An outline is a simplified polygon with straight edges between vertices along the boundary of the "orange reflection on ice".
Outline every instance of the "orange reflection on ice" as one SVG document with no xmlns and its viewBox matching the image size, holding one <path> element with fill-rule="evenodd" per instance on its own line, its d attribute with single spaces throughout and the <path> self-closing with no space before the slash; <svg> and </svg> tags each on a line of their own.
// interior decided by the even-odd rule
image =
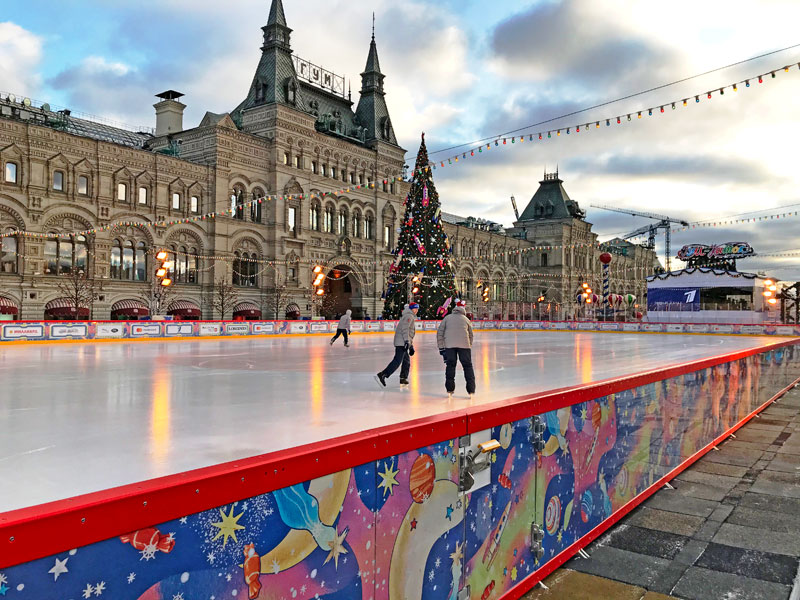
<svg viewBox="0 0 800 600">
<path fill-rule="evenodd" d="M 484 384 L 488 390 L 488 388 L 490 385 L 490 372 L 489 349 L 489 344 L 481 344 L 481 352 L 482 368 L 484 380 Z"/>
<path fill-rule="evenodd" d="M 592 380 L 592 336 L 589 334 L 578 334 L 576 337 L 576 362 L 580 368 L 581 378 L 582 383 L 590 383 Z M 583 345 L 580 344 L 582 339 Z"/>
<path fill-rule="evenodd" d="M 170 426 L 171 412 L 170 401 L 171 383 L 169 366 L 157 364 L 154 371 L 151 416 L 151 449 L 153 457 L 156 463 L 162 463 L 168 451 L 170 443 Z"/>
<path fill-rule="evenodd" d="M 322 413 L 324 402 L 323 394 L 324 388 L 324 380 L 325 362 L 323 349 L 319 346 L 311 346 L 311 365 L 310 382 L 311 404 L 311 412 L 312 422 L 317 423 Z"/>
</svg>

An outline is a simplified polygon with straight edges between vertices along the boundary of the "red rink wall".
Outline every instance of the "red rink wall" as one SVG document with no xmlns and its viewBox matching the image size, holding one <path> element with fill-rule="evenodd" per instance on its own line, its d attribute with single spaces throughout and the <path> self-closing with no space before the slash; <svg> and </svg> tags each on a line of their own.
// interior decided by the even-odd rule
<svg viewBox="0 0 800 600">
<path fill-rule="evenodd" d="M 31 598 L 78 598 L 91 586 L 92 597 L 105 595 L 121 600 L 192 598 L 198 596 L 265 598 L 284 596 L 344 598 L 450 598 L 453 592 L 467 598 L 516 598 L 780 395 L 800 378 L 800 347 L 795 339 L 753 349 L 619 378 L 517 398 L 230 463 L 0 515 L 0 586 L 24 590 Z M 492 439 L 500 445 L 487 456 L 489 466 L 467 493 L 459 491 L 462 451 L 479 441 Z M 541 532 L 541 548 L 537 552 L 535 529 Z"/>
</svg>

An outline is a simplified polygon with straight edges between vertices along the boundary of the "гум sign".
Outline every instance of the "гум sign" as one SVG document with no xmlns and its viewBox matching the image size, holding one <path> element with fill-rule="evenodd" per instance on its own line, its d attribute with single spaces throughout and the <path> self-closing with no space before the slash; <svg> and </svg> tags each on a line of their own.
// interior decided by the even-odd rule
<svg viewBox="0 0 800 600">
<path fill-rule="evenodd" d="M 698 258 L 709 258 L 732 259 L 747 257 L 755 254 L 754 250 L 748 243 L 742 242 L 728 242 L 720 245 L 710 245 L 696 244 L 686 245 L 677 253 L 677 258 L 685 261 Z"/>
</svg>

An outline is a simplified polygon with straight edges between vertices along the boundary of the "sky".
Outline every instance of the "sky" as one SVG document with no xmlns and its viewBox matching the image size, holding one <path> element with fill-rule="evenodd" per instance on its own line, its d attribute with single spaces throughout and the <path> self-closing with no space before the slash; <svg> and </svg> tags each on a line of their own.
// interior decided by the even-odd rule
<svg viewBox="0 0 800 600">
<path fill-rule="evenodd" d="M 472 142 L 556 118 L 549 124 L 523 130 L 535 140 L 501 146 L 436 171 L 435 178 L 445 211 L 510 224 L 515 221 L 509 197 L 515 196 L 522 211 L 545 173 L 558 169 L 568 194 L 584 208 L 601 239 L 626 234 L 652 221 L 593 208 L 593 203 L 665 215 L 685 221 L 723 221 L 734 214 L 752 217 L 800 211 L 797 162 L 800 127 L 796 99 L 800 93 L 799 47 L 565 118 L 558 117 L 799 43 L 800 4 L 795 0 L 674 0 L 670 3 L 632 0 L 497 1 L 467 0 L 283 0 L 294 53 L 352 81 L 355 100 L 369 47 L 373 10 L 376 15 L 376 38 L 393 127 L 412 164 L 423 130 L 432 159 L 444 160 L 480 145 Z M 259 56 L 270 0 L 64 0 L 55 11 L 51 0 L 29 0 L 24 3 L 4 3 L 0 24 L 0 90 L 134 126 L 154 126 L 154 94 L 173 88 L 185 93 L 186 128 L 196 126 L 206 111 L 229 112 L 246 96 Z M 795 251 L 797 256 L 758 256 L 740 262 L 740 270 L 763 271 L 781 280 L 800 280 L 800 216 L 695 229 L 673 233 L 673 255 L 683 244 L 746 241 L 761 255 Z M 719 95 L 719 88 L 752 77 L 751 86 Z M 603 126 L 576 134 L 574 125 L 598 122 Z M 757 85 L 757 75 L 777 69 L 781 71 Z M 623 116 L 621 125 L 604 126 L 605 118 Z M 656 106 L 653 116 L 636 112 Z M 659 236 L 658 250 L 663 259 L 663 236 Z M 435 152 L 461 144 L 457 151 Z"/>
</svg>

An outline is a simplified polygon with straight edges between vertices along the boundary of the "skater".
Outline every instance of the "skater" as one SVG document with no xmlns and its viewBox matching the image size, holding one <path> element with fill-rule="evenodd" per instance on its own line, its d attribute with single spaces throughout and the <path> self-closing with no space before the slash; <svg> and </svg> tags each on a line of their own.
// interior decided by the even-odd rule
<svg viewBox="0 0 800 600">
<path fill-rule="evenodd" d="M 331 339 L 330 343 L 331 347 L 339 336 L 343 336 L 344 340 L 344 346 L 349 348 L 348 337 L 349 332 L 350 334 L 351 318 L 352 311 L 348 309 L 338 322 L 337 329 L 335 336 Z"/>
<path fill-rule="evenodd" d="M 476 390 L 475 378 L 471 355 L 471 348 L 473 340 L 473 330 L 471 322 L 466 315 L 466 303 L 462 300 L 457 300 L 451 314 L 445 317 L 440 324 L 437 333 L 437 345 L 446 365 L 445 378 L 445 385 L 448 396 L 452 398 L 455 388 L 455 379 L 456 365 L 459 360 L 463 369 L 466 382 L 466 388 L 471 400 Z"/>
<path fill-rule="evenodd" d="M 410 368 L 410 358 L 415 352 L 413 344 L 415 333 L 415 327 L 416 315 L 419 309 L 419 304 L 410 302 L 406 307 L 398 323 L 394 338 L 395 354 L 391 362 L 381 371 L 375 377 L 379 384 L 384 387 L 386 386 L 386 379 L 390 376 L 400 367 L 400 385 L 407 385 Z"/>
</svg>

